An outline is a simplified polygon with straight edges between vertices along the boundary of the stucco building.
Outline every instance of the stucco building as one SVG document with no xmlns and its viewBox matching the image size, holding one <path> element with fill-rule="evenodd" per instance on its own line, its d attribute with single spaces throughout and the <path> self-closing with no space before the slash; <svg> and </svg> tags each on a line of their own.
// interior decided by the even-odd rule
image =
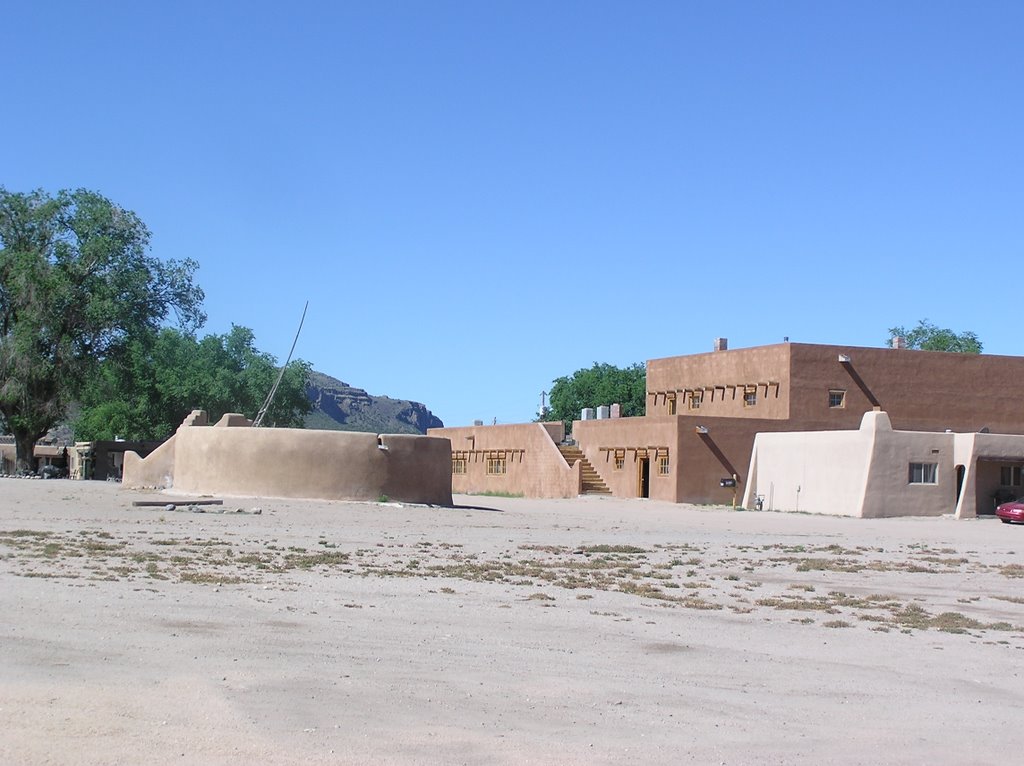
<svg viewBox="0 0 1024 766">
<path fill-rule="evenodd" d="M 878 411 L 865 412 L 859 429 L 852 430 L 763 433 L 756 435 L 744 499 L 745 507 L 863 517 L 954 514 L 959 518 L 970 518 L 993 510 L 996 503 L 1022 494 L 1022 457 L 1024 453 L 1024 435 L 894 430 L 886 412 Z"/>
<path fill-rule="evenodd" d="M 648 497 L 676 502 L 728 503 L 744 497 L 756 434 L 780 432 L 858 431 L 865 412 L 885 411 L 893 429 L 907 432 L 1024 434 L 1024 358 L 877 348 L 789 343 L 729 350 L 725 341 L 717 341 L 713 352 L 651 360 L 647 364 L 646 416 L 574 421 L 571 435 L 582 454 L 579 483 L 548 483 L 543 476 L 565 472 L 575 464 L 573 458 L 521 437 L 528 426 L 479 427 L 432 429 L 430 434 L 450 437 L 454 455 L 469 440 L 495 454 L 516 454 L 516 462 L 506 462 L 504 473 L 457 472 L 462 466 L 453 460 L 454 491 L 504 491 L 510 494 L 567 496 L 592 489 L 624 497 Z M 1009 451 L 1000 465 L 1024 467 L 1024 451 Z M 592 470 L 597 478 L 584 487 L 583 472 Z M 548 434 L 553 446 L 559 434 Z"/>
</svg>

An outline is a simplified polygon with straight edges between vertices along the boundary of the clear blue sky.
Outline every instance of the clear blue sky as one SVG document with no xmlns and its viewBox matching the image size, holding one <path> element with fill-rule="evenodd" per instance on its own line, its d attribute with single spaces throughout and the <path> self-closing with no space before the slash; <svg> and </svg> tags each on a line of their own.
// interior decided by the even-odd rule
<svg viewBox="0 0 1024 766">
<path fill-rule="evenodd" d="M 6 3 L 0 33 L 7 74 L 0 95 L 0 183 L 14 191 L 90 187 L 138 213 L 149 226 L 156 256 L 197 259 L 209 317 L 205 332 L 226 332 L 233 323 L 253 328 L 258 346 L 284 359 L 306 299 L 311 308 L 295 355 L 368 392 L 422 401 L 448 424 L 528 421 L 554 378 L 598 361 L 619 364 L 709 350 L 714 337 L 726 336 L 734 348 L 782 341 L 882 346 L 889 327 L 928 318 L 940 326 L 977 332 L 989 354 L 1021 354 L 1020 274 L 1024 259 L 1024 2 L 438 2 L 34 2 Z"/>
</svg>

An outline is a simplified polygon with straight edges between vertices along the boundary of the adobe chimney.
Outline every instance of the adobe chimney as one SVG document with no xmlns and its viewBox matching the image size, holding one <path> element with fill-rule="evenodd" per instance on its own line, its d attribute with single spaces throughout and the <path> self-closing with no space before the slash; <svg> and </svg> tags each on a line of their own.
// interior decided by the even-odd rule
<svg viewBox="0 0 1024 766">
<path fill-rule="evenodd" d="M 893 349 L 906 349 L 906 343 L 905 339 L 901 336 L 893 336 L 891 345 Z"/>
</svg>

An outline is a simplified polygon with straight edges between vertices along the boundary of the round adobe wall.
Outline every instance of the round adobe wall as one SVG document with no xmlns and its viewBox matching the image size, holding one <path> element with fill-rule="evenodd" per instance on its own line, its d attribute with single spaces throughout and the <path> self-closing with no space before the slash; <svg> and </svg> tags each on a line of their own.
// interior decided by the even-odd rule
<svg viewBox="0 0 1024 766">
<path fill-rule="evenodd" d="M 393 501 L 452 505 L 450 440 L 435 437 L 373 434 L 317 430 L 228 427 L 189 427 L 179 429 L 174 438 L 173 489 L 187 493 L 327 499 L 377 500 L 384 496 Z"/>
</svg>

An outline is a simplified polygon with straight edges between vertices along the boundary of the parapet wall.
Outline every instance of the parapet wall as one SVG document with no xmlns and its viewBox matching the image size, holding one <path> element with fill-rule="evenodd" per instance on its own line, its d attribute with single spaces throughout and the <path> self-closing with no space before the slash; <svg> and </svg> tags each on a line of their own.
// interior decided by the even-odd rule
<svg viewBox="0 0 1024 766">
<path fill-rule="evenodd" d="M 236 416 L 226 416 L 214 428 L 190 424 L 188 419 L 162 448 L 145 460 L 126 456 L 123 485 L 130 488 L 160 484 L 188 494 L 216 494 L 324 499 L 377 500 L 384 496 L 395 501 L 451 505 L 451 445 L 447 438 L 297 429 L 252 428 Z"/>
</svg>

